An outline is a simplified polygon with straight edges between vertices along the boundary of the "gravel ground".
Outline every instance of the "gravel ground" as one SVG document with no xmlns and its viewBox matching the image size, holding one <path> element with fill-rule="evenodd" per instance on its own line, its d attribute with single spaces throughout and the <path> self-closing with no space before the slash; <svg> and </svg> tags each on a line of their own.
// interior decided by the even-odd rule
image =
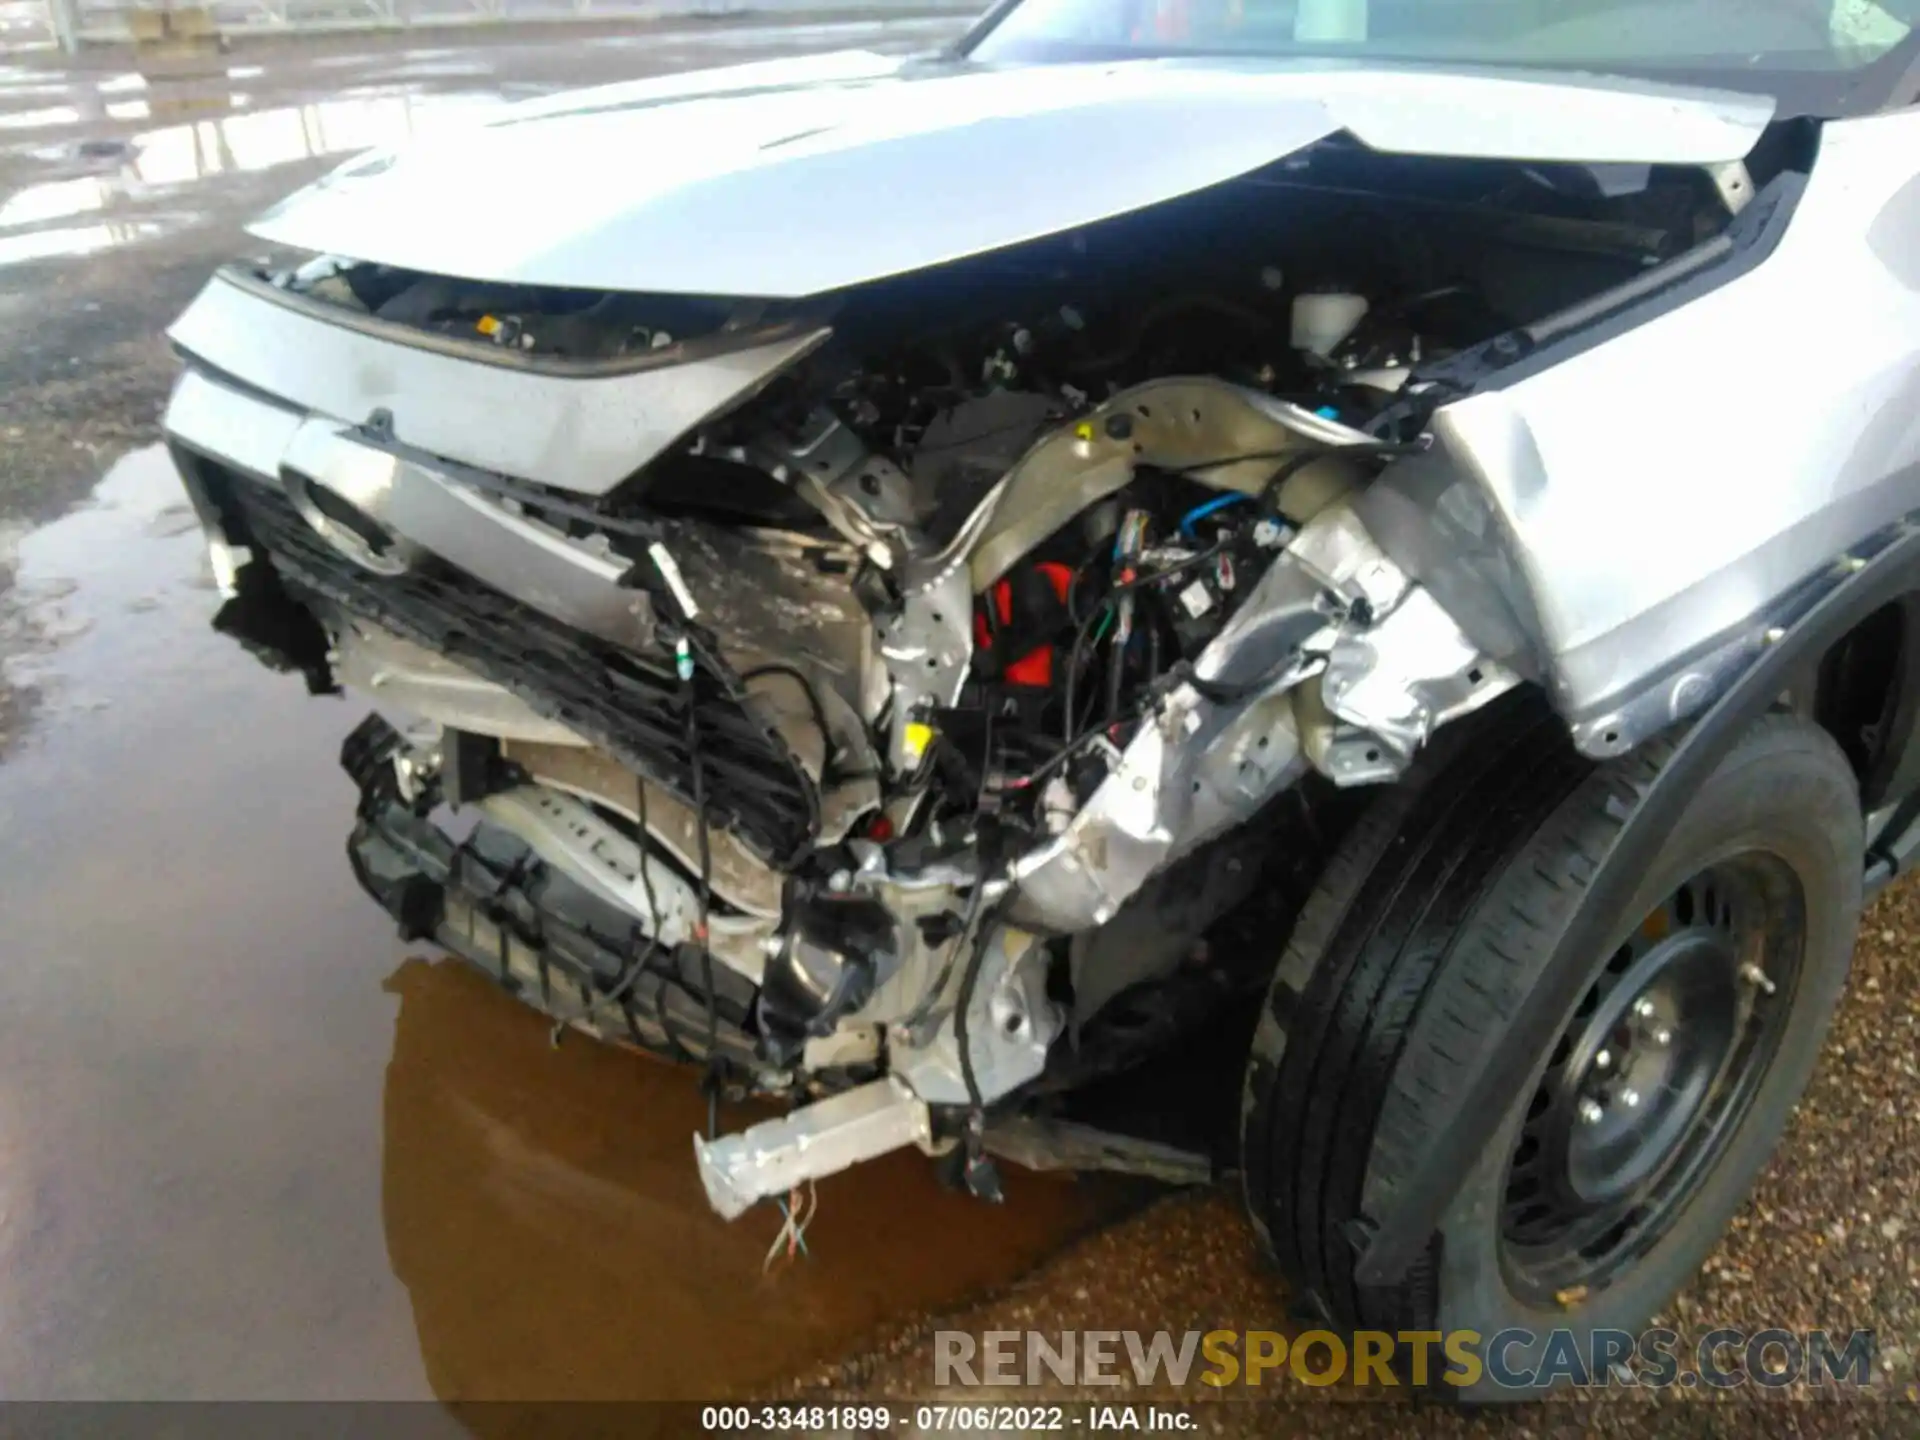
<svg viewBox="0 0 1920 1440">
<path fill-rule="evenodd" d="M 1879 1362 L 1872 1395 L 1840 1403 L 1783 1405 L 1754 1385 L 1722 1393 L 1677 1389 L 1575 1404 L 1465 1415 L 1426 1404 L 1418 1410 L 1418 1428 L 1437 1435 L 1517 1437 L 1574 1434 L 1632 1437 L 1747 1433 L 1832 1435 L 1920 1433 L 1913 1346 L 1920 1321 L 1920 1126 L 1913 1104 L 1920 1039 L 1920 887 L 1908 882 L 1881 896 L 1866 916 L 1849 986 L 1817 1072 L 1775 1160 L 1710 1262 L 1656 1323 L 1680 1332 L 1684 1347 L 1716 1327 L 1877 1331 Z M 1213 1193 L 1176 1196 L 1064 1253 L 1008 1292 L 965 1311 L 905 1325 L 857 1358 L 794 1379 L 799 1394 L 902 1400 L 933 1396 L 935 1330 L 987 1331 L 1287 1329 L 1287 1295 L 1259 1255 L 1235 1195 Z M 1300 1432 L 1322 1437 L 1377 1436 L 1405 1428 L 1409 1409 L 1348 1391 L 1283 1388 L 1269 1404 L 1222 1398 L 1194 1385 L 1179 1393 L 1053 1388 L 1003 1396 L 1024 1403 L 1043 1398 L 1100 1402 L 1156 1398 L 1201 1405 L 1207 1434 L 1250 1437 Z M 940 1397 L 974 1404 L 990 1392 L 969 1391 Z"/>
</svg>

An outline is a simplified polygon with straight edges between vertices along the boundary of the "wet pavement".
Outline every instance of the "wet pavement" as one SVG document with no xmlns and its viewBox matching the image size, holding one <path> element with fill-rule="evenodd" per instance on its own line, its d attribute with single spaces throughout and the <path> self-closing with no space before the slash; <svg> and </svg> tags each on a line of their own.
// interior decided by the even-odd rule
<svg viewBox="0 0 1920 1440">
<path fill-rule="evenodd" d="M 0 1397 L 691 1399 L 767 1384 L 918 1311 L 945 1309 L 1018 1276 L 1103 1214 L 1095 1189 L 1015 1173 L 1008 1206 L 990 1208 L 939 1188 L 927 1163 L 907 1154 L 822 1184 L 806 1259 L 762 1273 L 779 1220 L 769 1209 L 727 1226 L 707 1210 L 689 1143 L 706 1112 L 694 1074 L 573 1038 L 554 1050 L 543 1022 L 457 963 L 409 952 L 353 884 L 341 849 L 354 798 L 332 758 L 362 707 L 308 698 L 298 680 L 269 673 L 206 625 L 214 605 L 197 531 L 162 452 L 148 447 L 115 464 L 89 504 L 17 543 L 18 582 L 4 624 L 15 672 L 40 690 L 38 715 L 0 779 L 0 1360 Z"/>
<path fill-rule="evenodd" d="M 705 1209 L 688 1143 L 704 1115 L 691 1075 L 573 1040 L 554 1052 L 541 1022 L 456 965 L 404 948 L 352 883 L 341 848 L 354 798 L 332 755 L 362 711 L 265 672 L 205 626 L 214 606 L 194 530 L 152 437 L 173 366 L 160 332 L 217 262 L 249 248 L 238 221 L 358 146 L 416 132 L 501 97 L 806 48 L 916 48 L 956 27 L 943 18 L 887 28 L 846 16 L 784 25 L 751 20 L 267 45 L 142 73 L 111 53 L 64 74 L 40 56 L 0 53 L 0 658 L 0 1280 L 0 1397 L 658 1398 L 822 1385 L 859 1396 L 927 1393 L 931 1327 L 1247 1328 L 1277 1324 L 1287 1300 L 1258 1261 L 1232 1195 L 1182 1197 L 1115 1226 L 1099 1190 L 1013 1173 L 1009 1206 L 993 1209 L 942 1192 L 919 1160 L 902 1156 L 823 1185 L 811 1259 L 764 1276 L 771 1215 L 724 1226 Z M 1917 1400 L 1912 1353 L 1920 1319 L 1920 1126 L 1912 1100 L 1920 1042 L 1920 890 L 1906 885 L 1876 905 L 1820 1071 L 1783 1150 L 1722 1248 L 1669 1314 L 1678 1325 L 1878 1327 L 1886 1393 Z M 1392 1406 L 1309 1407 L 1297 1393 L 1291 1410 L 1216 1406 L 1203 1429 L 1230 1434 L 1396 1435 L 1411 1423 Z M 1676 1434 L 1668 1408 L 1619 1403 L 1571 1425 L 1579 1433 Z M 1447 1434 L 1564 1433 L 1568 1423 L 1424 1413 L 1417 1428 Z M 1898 1419 L 1829 1406 L 1794 1422 L 1808 1433 L 1910 1433 Z"/>
</svg>

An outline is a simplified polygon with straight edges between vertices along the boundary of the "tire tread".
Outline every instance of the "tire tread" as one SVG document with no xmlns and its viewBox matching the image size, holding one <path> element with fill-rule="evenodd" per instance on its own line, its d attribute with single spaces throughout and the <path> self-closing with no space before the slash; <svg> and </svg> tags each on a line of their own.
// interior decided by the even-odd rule
<svg viewBox="0 0 1920 1440">
<path fill-rule="evenodd" d="M 1246 1203 L 1262 1241 L 1292 1282 L 1341 1323 L 1391 1329 L 1427 1328 L 1433 1321 L 1435 1266 L 1424 1261 L 1401 1287 L 1362 1293 L 1353 1280 L 1354 1234 L 1390 1207 L 1423 1160 L 1427 1143 L 1461 1104 L 1480 1048 L 1518 1013 L 1549 951 L 1574 918 L 1596 874 L 1673 753 L 1675 741 L 1661 739 L 1601 768 L 1572 751 L 1561 724 L 1539 704 L 1517 701 L 1494 709 L 1421 757 L 1404 782 L 1379 797 L 1331 857 L 1284 950 L 1255 1035 L 1241 1110 Z M 1739 748 L 1749 755 L 1808 745 L 1825 765 L 1844 762 L 1829 737 L 1793 716 L 1763 718 Z"/>
</svg>

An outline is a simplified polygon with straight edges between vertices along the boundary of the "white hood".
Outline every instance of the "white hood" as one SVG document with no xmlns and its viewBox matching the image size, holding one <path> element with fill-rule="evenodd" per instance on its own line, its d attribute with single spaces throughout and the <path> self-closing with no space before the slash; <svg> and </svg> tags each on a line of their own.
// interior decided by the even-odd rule
<svg viewBox="0 0 1920 1440">
<path fill-rule="evenodd" d="M 1165 201 L 1248 173 L 1342 130 L 1375 149 L 1405 153 L 1554 161 L 1711 164 L 1745 157 L 1774 111 L 1770 99 L 1601 78 L 1274 62 L 1145 60 L 995 70 L 850 52 L 611 86 L 504 108 L 477 125 L 355 160 L 261 216 L 252 233 L 293 247 L 473 279 L 636 291 L 798 298 L 1015 244 Z"/>
</svg>

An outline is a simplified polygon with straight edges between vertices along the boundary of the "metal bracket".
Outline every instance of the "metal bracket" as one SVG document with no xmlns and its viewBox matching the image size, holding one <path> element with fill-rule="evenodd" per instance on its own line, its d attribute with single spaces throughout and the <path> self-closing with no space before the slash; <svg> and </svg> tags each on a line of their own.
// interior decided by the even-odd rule
<svg viewBox="0 0 1920 1440">
<path fill-rule="evenodd" d="M 826 408 L 814 410 L 806 419 L 804 432 L 796 436 L 762 438 L 745 451 L 766 470 L 808 496 L 833 527 L 883 569 L 894 569 L 911 550 L 913 513 L 911 481 L 894 463 L 872 452 L 857 433 Z"/>
<path fill-rule="evenodd" d="M 1045 951 L 1032 934 L 1004 925 L 984 939 L 986 948 L 967 1014 L 967 1039 L 974 1076 L 983 1100 L 992 1101 L 1017 1089 L 1044 1071 L 1048 1050 L 1065 1025 L 1060 1009 L 1046 997 Z M 928 1103 L 962 1105 L 970 1103 L 953 1014 L 948 1012 L 925 1038 L 894 1031 L 890 1053 L 893 1072 Z"/>
<path fill-rule="evenodd" d="M 1743 160 L 1737 159 L 1704 167 L 1729 215 L 1738 215 L 1752 202 L 1755 190 L 1750 173 Z"/>
<path fill-rule="evenodd" d="M 1120 1173 L 1141 1176 L 1172 1185 L 1210 1185 L 1215 1172 L 1211 1158 L 1205 1154 L 1065 1120 L 1018 1116 L 988 1122 L 982 1139 L 989 1152 L 1029 1170 Z"/>
<path fill-rule="evenodd" d="M 725 1219 L 736 1219 L 760 1199 L 788 1193 L 794 1186 L 839 1172 L 909 1145 L 932 1147 L 931 1117 L 927 1108 L 900 1081 L 886 1078 L 798 1109 L 784 1117 L 755 1125 L 742 1132 L 710 1141 L 696 1134 L 693 1140 L 698 1169 L 711 1206 Z"/>
</svg>

